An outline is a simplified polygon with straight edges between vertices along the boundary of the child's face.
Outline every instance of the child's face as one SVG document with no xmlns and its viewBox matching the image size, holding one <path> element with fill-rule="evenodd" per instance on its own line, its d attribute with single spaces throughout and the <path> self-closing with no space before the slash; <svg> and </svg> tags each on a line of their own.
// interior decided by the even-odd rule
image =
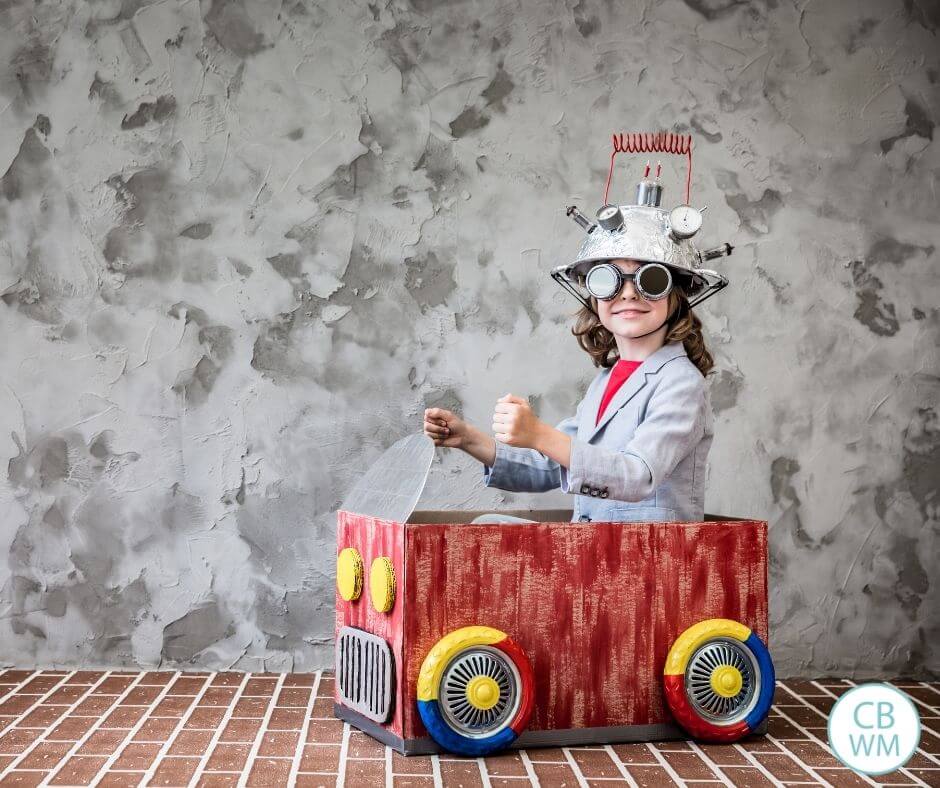
<svg viewBox="0 0 940 788">
<path fill-rule="evenodd" d="M 626 281 L 621 290 L 612 300 L 596 300 L 597 311 L 601 324 L 614 335 L 627 339 L 635 338 L 662 325 L 668 316 L 669 297 L 652 301 L 644 299 L 636 292 L 632 281 Z M 633 273 L 641 266 L 636 260 L 614 259 L 609 262 L 616 265 L 626 273 Z"/>
</svg>

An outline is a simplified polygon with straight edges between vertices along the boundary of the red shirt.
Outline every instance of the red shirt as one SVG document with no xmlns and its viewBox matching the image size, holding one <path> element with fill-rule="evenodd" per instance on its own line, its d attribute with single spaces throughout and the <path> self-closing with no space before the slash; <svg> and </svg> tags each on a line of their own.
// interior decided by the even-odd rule
<svg viewBox="0 0 940 788">
<path fill-rule="evenodd" d="M 595 424 L 598 424 L 606 407 L 622 385 L 630 376 L 643 362 L 640 361 L 625 360 L 621 359 L 616 362 L 611 371 L 606 388 L 600 403 Z"/>
</svg>

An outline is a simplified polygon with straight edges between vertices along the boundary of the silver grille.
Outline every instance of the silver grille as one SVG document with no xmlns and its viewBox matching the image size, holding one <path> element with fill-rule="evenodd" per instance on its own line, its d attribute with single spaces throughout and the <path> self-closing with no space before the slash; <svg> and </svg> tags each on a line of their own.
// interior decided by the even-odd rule
<svg viewBox="0 0 940 788">
<path fill-rule="evenodd" d="M 344 627 L 339 632 L 336 645 L 336 679 L 338 683 L 339 697 L 343 704 L 375 722 L 384 723 L 391 717 L 394 679 L 394 660 L 388 644 L 381 638 L 358 628 Z"/>
</svg>

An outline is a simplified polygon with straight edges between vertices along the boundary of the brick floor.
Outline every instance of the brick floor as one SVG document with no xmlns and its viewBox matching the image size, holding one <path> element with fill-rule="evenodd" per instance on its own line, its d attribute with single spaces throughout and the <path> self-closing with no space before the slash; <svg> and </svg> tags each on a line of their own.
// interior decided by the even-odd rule
<svg viewBox="0 0 940 788">
<path fill-rule="evenodd" d="M 500 786 L 588 787 L 637 786 L 857 786 L 892 785 L 940 787 L 940 684 L 908 681 L 892 682 L 912 698 L 924 725 L 920 747 L 905 767 L 894 773 L 869 780 L 847 769 L 833 756 L 826 743 L 826 717 L 834 702 L 853 682 L 831 679 L 778 681 L 767 735 L 728 745 L 701 745 L 691 742 L 534 749 L 475 759 L 441 756 L 404 758 L 332 717 L 333 680 L 330 674 L 266 674 L 173 672 L 0 670 L 0 785 L 105 786 L 382 786 L 389 788 Z"/>
</svg>

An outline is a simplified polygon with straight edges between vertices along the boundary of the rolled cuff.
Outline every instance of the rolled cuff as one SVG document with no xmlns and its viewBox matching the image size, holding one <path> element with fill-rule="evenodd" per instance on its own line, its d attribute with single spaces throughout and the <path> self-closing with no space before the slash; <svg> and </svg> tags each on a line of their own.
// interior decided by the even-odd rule
<svg viewBox="0 0 940 788">
<path fill-rule="evenodd" d="M 508 447 L 500 441 L 495 441 L 496 448 L 494 462 L 492 467 L 483 463 L 483 478 L 484 486 L 490 487 L 494 487 L 502 489 L 502 485 L 508 482 L 511 463 L 508 453 Z"/>
<path fill-rule="evenodd" d="M 585 476 L 584 455 L 587 444 L 572 436 L 570 448 L 569 467 L 560 466 L 560 473 L 561 481 L 560 488 L 562 492 L 572 494 L 582 494 L 581 487 L 588 487 Z"/>
<path fill-rule="evenodd" d="M 497 441 L 493 467 L 484 466 L 484 485 L 512 492 L 544 492 L 558 488 L 559 482 L 558 463 L 535 450 L 509 446 Z"/>
</svg>

